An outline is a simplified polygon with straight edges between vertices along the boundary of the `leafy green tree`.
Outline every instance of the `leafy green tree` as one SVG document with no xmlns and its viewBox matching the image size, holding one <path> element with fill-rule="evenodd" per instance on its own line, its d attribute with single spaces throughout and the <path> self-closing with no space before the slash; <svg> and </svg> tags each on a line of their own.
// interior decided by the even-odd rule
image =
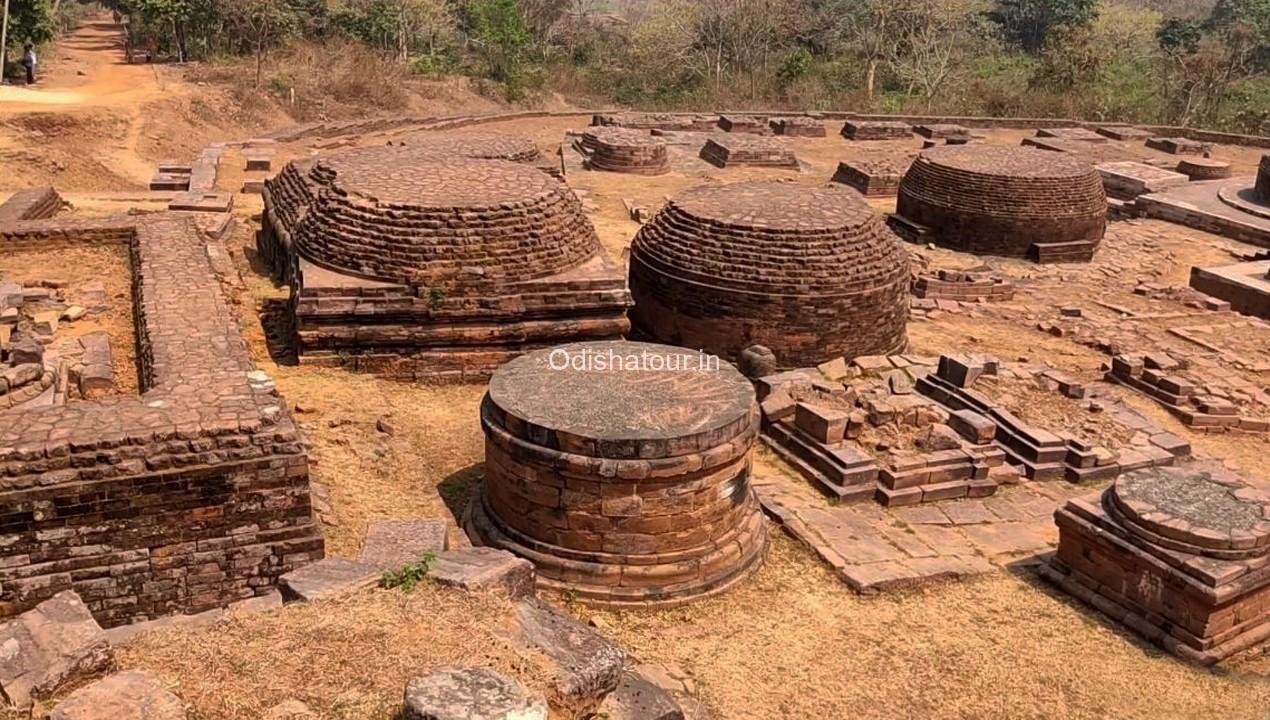
<svg viewBox="0 0 1270 720">
<path fill-rule="evenodd" d="M 998 27 L 1006 41 L 1030 53 L 1037 53 L 1043 48 L 1051 33 L 1059 28 L 1086 25 L 1090 24 L 1098 14 L 1098 0 L 998 0 L 996 7 L 987 16 Z"/>
<path fill-rule="evenodd" d="M 469 36 L 485 62 L 489 76 L 504 85 L 509 99 L 518 99 L 523 95 L 530 71 L 529 54 L 533 38 L 515 0 L 475 0 L 466 7 L 466 24 Z"/>
</svg>

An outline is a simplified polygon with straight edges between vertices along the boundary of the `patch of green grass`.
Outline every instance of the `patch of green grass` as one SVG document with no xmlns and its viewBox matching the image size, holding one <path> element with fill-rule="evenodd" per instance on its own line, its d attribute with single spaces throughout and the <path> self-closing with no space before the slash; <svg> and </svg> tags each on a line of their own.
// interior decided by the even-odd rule
<svg viewBox="0 0 1270 720">
<path fill-rule="evenodd" d="M 428 552 L 416 562 L 407 565 L 398 570 L 385 572 L 381 579 L 381 586 L 387 589 L 400 589 L 406 592 L 410 592 L 426 577 L 436 560 L 435 554 Z"/>
</svg>

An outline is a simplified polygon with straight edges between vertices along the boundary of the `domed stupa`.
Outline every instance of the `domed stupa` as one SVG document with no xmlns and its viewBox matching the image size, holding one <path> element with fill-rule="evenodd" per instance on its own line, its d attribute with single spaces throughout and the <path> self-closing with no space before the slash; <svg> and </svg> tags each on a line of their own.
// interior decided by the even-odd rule
<svg viewBox="0 0 1270 720">
<path fill-rule="evenodd" d="M 291 163 L 265 186 L 265 224 L 258 244 L 291 283 L 295 339 L 302 361 L 337 362 L 396 377 L 459 380 L 486 377 L 495 367 L 525 350 L 571 340 L 621 337 L 628 327 L 624 312 L 630 301 L 619 271 L 606 257 L 578 199 L 566 185 L 533 167 L 515 162 L 439 156 L 416 147 L 382 146 L 356 149 Z"/>
<path fill-rule="evenodd" d="M 744 348 L 757 344 L 773 349 L 781 367 L 813 366 L 836 356 L 851 357 L 901 352 L 906 344 L 909 274 L 907 252 L 879 215 L 854 191 L 840 185 L 816 187 L 781 180 L 698 186 L 675 197 L 637 234 L 631 249 L 630 286 L 637 305 L 631 312 L 633 329 L 639 336 L 735 359 Z"/>
<path fill-rule="evenodd" d="M 1028 257 L 1039 262 L 1089 261 L 1106 231 L 1107 204 L 1101 177 L 1092 165 L 1063 153 L 1027 147 L 964 145 L 939 147 L 920 153 L 901 181 L 893 224 L 901 234 L 964 252 L 1015 257 Z"/>
</svg>

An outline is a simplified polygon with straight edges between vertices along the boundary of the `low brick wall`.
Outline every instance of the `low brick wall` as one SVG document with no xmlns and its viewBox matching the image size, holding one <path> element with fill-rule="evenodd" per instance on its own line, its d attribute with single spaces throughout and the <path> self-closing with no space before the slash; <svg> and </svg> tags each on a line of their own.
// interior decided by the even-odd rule
<svg viewBox="0 0 1270 720">
<path fill-rule="evenodd" d="M 298 431 L 269 377 L 255 368 L 208 257 L 206 242 L 188 216 L 167 213 L 80 221 L 57 219 L 21 222 L 0 227 L 0 249 L 97 242 L 128 242 L 132 253 L 142 395 L 10 411 L 0 418 L 0 616 L 23 611 L 65 589 L 78 591 L 102 626 L 114 626 L 174 613 L 197 612 L 268 592 L 280 575 L 323 556 L 323 542 L 311 514 L 307 462 Z"/>
</svg>

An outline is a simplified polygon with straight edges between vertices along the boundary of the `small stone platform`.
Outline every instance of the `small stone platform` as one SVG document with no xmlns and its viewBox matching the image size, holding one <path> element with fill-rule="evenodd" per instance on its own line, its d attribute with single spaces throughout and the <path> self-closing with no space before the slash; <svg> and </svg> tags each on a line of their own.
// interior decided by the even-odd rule
<svg viewBox="0 0 1270 720">
<path fill-rule="evenodd" d="M 831 182 L 844 184 L 856 190 L 867 197 L 893 197 L 897 195 L 904 170 L 891 161 L 865 161 L 840 162 Z"/>
<path fill-rule="evenodd" d="M 1229 302 L 1232 310 L 1248 315 L 1270 320 L 1270 261 L 1260 261 L 1208 268 L 1192 267 L 1190 281 L 1191 287 L 1210 296 Z"/>
<path fill-rule="evenodd" d="M 818 118 L 803 116 L 773 118 L 769 122 L 770 129 L 777 135 L 796 137 L 826 137 L 827 133 L 824 123 Z"/>
<path fill-rule="evenodd" d="M 746 166 L 793 169 L 797 170 L 800 166 L 792 149 L 778 138 L 749 135 L 717 135 L 707 140 L 700 153 L 702 159 L 720 168 Z"/>
<path fill-rule="evenodd" d="M 644 343 L 599 342 L 574 344 L 527 354 L 496 371 L 480 411 L 486 439 L 485 483 L 464 524 L 475 540 L 511 551 L 535 563 L 540 585 L 573 593 L 584 602 L 605 605 L 671 605 L 723 591 L 760 563 L 766 546 L 766 531 L 749 485 L 751 449 L 758 433 L 758 409 L 750 383 L 731 366 L 691 351 Z"/>
<path fill-rule="evenodd" d="M 1212 144 L 1181 137 L 1150 137 L 1145 142 L 1146 147 L 1175 155 L 1196 155 L 1206 157 L 1212 152 Z"/>
<path fill-rule="evenodd" d="M 1095 166 L 1102 178 L 1107 196 L 1122 200 L 1133 200 L 1142 195 L 1186 185 L 1190 179 L 1184 174 L 1134 161 L 1124 161 L 1100 164 Z"/>
<path fill-rule="evenodd" d="M 1036 137 L 1045 138 L 1057 138 L 1067 140 L 1094 143 L 1108 143 L 1108 137 L 1095 131 L 1080 127 L 1065 127 L 1061 128 L 1042 128 L 1037 131 Z"/>
<path fill-rule="evenodd" d="M 846 139 L 863 141 L 868 140 L 891 140 L 910 139 L 913 134 L 913 128 L 909 123 L 894 121 L 849 121 L 844 124 L 841 134 Z"/>
<path fill-rule="evenodd" d="M 1147 470 L 1122 477 L 1103 493 L 1071 500 L 1054 515 L 1060 531 L 1058 551 L 1043 573 L 1066 591 L 1183 658 L 1206 666 L 1263 644 L 1270 636 L 1270 574 L 1266 570 L 1270 546 L 1270 501 L 1240 479 L 1224 472 L 1190 466 Z"/>
</svg>

